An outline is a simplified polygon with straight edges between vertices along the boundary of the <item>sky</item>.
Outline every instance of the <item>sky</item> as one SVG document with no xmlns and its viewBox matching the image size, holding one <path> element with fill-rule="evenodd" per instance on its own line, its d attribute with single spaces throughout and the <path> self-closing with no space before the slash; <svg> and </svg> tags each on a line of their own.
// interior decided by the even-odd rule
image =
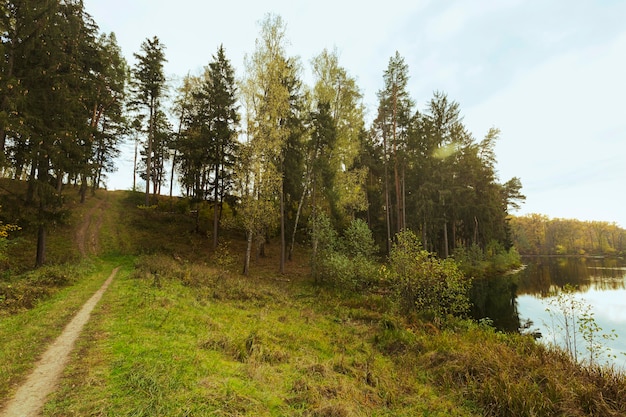
<svg viewBox="0 0 626 417">
<path fill-rule="evenodd" d="M 384 2 L 352 2 L 344 0 L 278 0 L 262 1 L 242 0 L 220 1 L 190 0 L 84 0 L 85 8 L 104 33 L 114 32 L 131 67 L 143 41 L 157 35 L 166 48 L 165 73 L 175 87 L 186 74 L 199 75 L 222 44 L 239 77 L 243 77 L 244 57 L 253 53 L 261 22 L 268 13 L 280 15 L 287 26 L 288 55 L 300 57 L 304 81 L 311 85 L 310 62 L 325 48 L 338 50 L 340 63 L 357 82 L 363 92 L 368 121 L 374 117 L 377 106 L 376 92 L 383 87 L 383 72 L 397 50 L 408 65 L 410 77 L 408 88 L 418 110 L 424 110 L 435 91 L 445 92 L 450 100 L 458 101 L 465 125 L 478 142 L 492 126 L 502 130 L 496 149 L 498 175 L 501 182 L 520 177 L 527 200 L 516 214 L 540 213 L 551 217 L 614 222 L 626 228 L 626 77 L 626 2 L 621 0 L 582 0 L 560 1 L 522 0 L 427 1 L 415 0 L 388 0 Z M 127 144 L 118 163 L 119 171 L 111 176 L 108 186 L 114 189 L 132 188 L 132 145 Z"/>
</svg>

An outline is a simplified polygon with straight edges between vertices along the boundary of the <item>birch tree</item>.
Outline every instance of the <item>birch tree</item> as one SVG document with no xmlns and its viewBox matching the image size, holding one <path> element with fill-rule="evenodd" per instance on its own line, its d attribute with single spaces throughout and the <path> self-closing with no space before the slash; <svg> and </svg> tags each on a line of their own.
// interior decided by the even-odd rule
<svg viewBox="0 0 626 417">
<path fill-rule="evenodd" d="M 337 52 L 325 49 L 313 59 L 312 64 L 315 82 L 313 93 L 315 110 L 313 119 L 319 125 L 320 120 L 326 120 L 321 124 L 326 127 L 316 126 L 326 131 L 323 135 L 327 135 L 332 132 L 332 138 L 318 138 L 317 143 L 327 144 L 316 151 L 316 158 L 322 158 L 327 182 L 321 190 L 326 196 L 331 213 L 337 226 L 348 224 L 355 212 L 365 211 L 367 207 L 364 183 L 367 173 L 366 169 L 354 167 L 361 150 L 360 136 L 364 128 L 364 108 L 362 104 L 362 94 L 354 78 L 340 65 Z M 315 172 L 319 175 L 321 164 Z"/>
<path fill-rule="evenodd" d="M 254 53 L 245 59 L 246 75 L 241 89 L 246 105 L 246 127 L 249 142 L 247 146 L 248 156 L 242 169 L 249 171 L 243 189 L 242 202 L 243 210 L 252 216 L 259 211 L 258 207 L 267 207 L 268 202 L 274 202 L 278 207 L 280 230 L 280 273 L 284 272 L 286 254 L 285 223 L 284 160 L 286 145 L 292 132 L 290 128 L 290 120 L 293 115 L 293 81 L 298 78 L 299 64 L 295 58 L 288 58 L 286 52 L 286 27 L 279 15 L 267 15 L 261 26 L 260 37 L 256 40 Z M 248 237 L 247 253 L 250 253 L 253 240 L 261 241 L 259 233 L 269 234 L 272 220 L 267 216 L 275 211 L 268 211 L 264 221 L 266 226 L 263 231 L 258 227 L 251 224 L 251 218 L 245 220 Z M 249 256 L 243 271 L 249 268 Z"/>
</svg>

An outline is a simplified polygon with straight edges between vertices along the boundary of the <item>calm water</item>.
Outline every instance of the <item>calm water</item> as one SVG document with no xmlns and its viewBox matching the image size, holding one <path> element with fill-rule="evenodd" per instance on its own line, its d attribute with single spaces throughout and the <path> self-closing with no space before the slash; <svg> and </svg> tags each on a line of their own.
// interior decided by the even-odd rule
<svg viewBox="0 0 626 417">
<path fill-rule="evenodd" d="M 545 298 L 568 283 L 578 288 L 575 297 L 590 305 L 595 315 L 595 321 L 602 329 L 602 333 L 609 333 L 614 329 L 618 337 L 614 341 L 603 342 L 617 358 L 610 361 L 626 370 L 626 291 L 626 261 L 611 259 L 587 259 L 535 257 L 522 260 L 527 266 L 523 271 L 496 279 L 476 283 L 473 290 L 474 312 L 475 318 L 488 317 L 492 319 L 497 328 L 508 331 L 515 331 L 529 319 L 532 323 L 530 329 L 538 331 L 543 335 L 541 339 L 547 343 L 560 340 L 560 332 L 556 332 L 550 314 L 544 310 L 549 306 Z M 585 355 L 585 345 L 579 341 L 579 354 Z"/>
</svg>

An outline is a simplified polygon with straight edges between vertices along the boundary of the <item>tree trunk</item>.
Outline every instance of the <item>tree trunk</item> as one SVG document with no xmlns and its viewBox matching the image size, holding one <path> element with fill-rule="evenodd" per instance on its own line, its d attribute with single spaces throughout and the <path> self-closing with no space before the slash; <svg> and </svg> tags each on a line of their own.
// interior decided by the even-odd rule
<svg viewBox="0 0 626 417">
<path fill-rule="evenodd" d="M 385 199 L 385 213 L 386 225 L 387 241 L 386 243 L 387 253 L 390 253 L 391 247 L 391 233 L 390 226 L 391 228 L 390 219 L 390 205 L 388 177 L 387 155 L 386 138 L 383 132 L 383 155 L 384 177 Z"/>
<path fill-rule="evenodd" d="M 285 274 L 285 260 L 286 250 L 285 227 L 285 213 L 284 190 L 284 178 L 281 185 L 280 198 L 280 206 L 281 216 L 280 235 L 281 240 L 280 255 L 280 267 L 279 269 L 281 274 Z"/>
<path fill-rule="evenodd" d="M 31 166 L 29 175 L 28 180 L 28 184 L 26 196 L 26 203 L 28 204 L 32 204 L 34 200 L 35 185 L 36 177 L 35 179 L 36 171 L 36 162 L 34 159 L 31 163 Z"/>
<path fill-rule="evenodd" d="M 137 136 L 135 140 L 134 154 L 133 175 L 133 185 L 132 190 L 136 192 L 136 184 L 137 164 L 138 149 L 138 145 L 139 141 Z"/>
<path fill-rule="evenodd" d="M 87 181 L 86 176 L 83 172 L 81 175 L 80 195 L 80 204 L 84 204 L 86 199 L 87 185 Z"/>
<path fill-rule="evenodd" d="M 406 223 L 406 196 L 405 175 L 405 167 L 403 164 L 402 169 L 402 179 L 401 177 L 402 185 L 402 221 L 403 229 L 407 228 Z"/>
<path fill-rule="evenodd" d="M 213 231 L 213 247 L 214 251 L 217 247 L 218 243 L 219 219 L 218 212 L 219 185 L 219 163 L 216 163 L 215 168 L 215 175 L 214 196 Z"/>
<path fill-rule="evenodd" d="M 474 245 L 478 244 L 478 232 L 479 224 L 478 220 L 476 216 L 474 216 L 474 226 L 473 243 Z"/>
<path fill-rule="evenodd" d="M 155 101 L 154 96 L 151 100 L 150 107 L 148 141 L 148 145 L 146 159 L 146 179 L 145 202 L 146 207 L 150 206 L 150 189 L 151 173 L 152 155 L 152 151 L 154 128 L 154 105 Z"/>
<path fill-rule="evenodd" d="M 13 75 L 15 51 L 14 48 L 14 42 L 9 42 L 7 45 L 6 61 L 5 74 L 4 79 L 11 79 Z M 0 155 L 5 156 L 5 152 L 7 133 L 7 127 L 4 120 L 0 122 Z M 10 109 L 10 104 L 8 94 L 6 91 L 2 96 L 2 102 L 1 100 L 2 107 L 0 110 L 4 110 L 8 113 Z M 3 165 L 6 161 L 2 161 Z"/>
<path fill-rule="evenodd" d="M 45 224 L 41 223 L 38 228 L 37 246 L 36 259 L 36 267 L 40 267 L 43 266 L 46 260 L 46 244 L 47 232 Z"/>
<path fill-rule="evenodd" d="M 57 171 L 56 182 L 57 182 L 56 187 L 56 191 L 59 196 L 61 195 L 63 186 L 63 177 L 64 175 L 62 171 L 60 170 Z"/>
<path fill-rule="evenodd" d="M 253 241 L 253 233 L 250 231 L 248 231 L 247 235 L 247 240 L 246 251 L 244 259 L 244 263 L 243 274 L 246 276 L 250 275 L 249 274 L 249 270 L 251 254 Z"/>
<path fill-rule="evenodd" d="M 36 267 L 42 266 L 46 260 L 46 237 L 47 235 L 45 213 L 44 209 L 47 202 L 45 201 L 47 192 L 44 190 L 39 192 L 39 205 L 38 218 L 39 224 L 38 228 L 36 262 Z M 47 187 L 49 180 L 49 176 L 48 172 L 50 164 L 48 159 L 45 157 L 38 161 L 37 178 L 40 188 L 44 183 Z M 36 165 L 34 161 L 32 165 Z"/>
<path fill-rule="evenodd" d="M 170 180 L 169 198 L 170 200 L 170 211 L 173 211 L 173 207 L 172 209 L 173 203 L 172 199 L 173 195 L 173 187 L 174 175 L 176 160 L 177 154 L 177 150 L 175 149 L 173 154 L 171 171 Z M 180 127 L 179 129 L 179 134 L 180 132 Z"/>
<path fill-rule="evenodd" d="M 447 221 L 448 220 L 444 220 L 444 226 L 443 230 L 444 238 L 444 252 L 443 254 L 444 258 L 448 258 L 449 257 L 448 240 Z"/>
<path fill-rule="evenodd" d="M 307 181 L 298 205 L 298 207 L 295 219 L 292 235 L 290 248 L 288 254 L 288 260 L 291 261 L 295 244 L 295 239 L 298 225 L 305 197 L 308 191 L 308 181 Z"/>
<path fill-rule="evenodd" d="M 394 179 L 396 203 L 396 232 L 403 230 L 404 226 L 402 222 L 403 216 L 401 211 L 403 206 L 401 199 L 402 199 L 399 171 L 398 162 L 397 130 L 397 86 L 395 83 L 393 86 L 393 147 L 394 169 Z"/>
</svg>

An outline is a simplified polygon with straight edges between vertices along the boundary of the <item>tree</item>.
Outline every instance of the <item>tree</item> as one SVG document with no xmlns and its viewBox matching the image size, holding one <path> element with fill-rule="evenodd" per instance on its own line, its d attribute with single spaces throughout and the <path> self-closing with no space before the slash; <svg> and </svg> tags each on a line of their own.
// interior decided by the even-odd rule
<svg viewBox="0 0 626 417">
<path fill-rule="evenodd" d="M 334 223 L 336 227 L 345 227 L 357 212 L 364 212 L 367 208 L 365 187 L 366 167 L 357 165 L 357 160 L 361 152 L 361 135 L 364 130 L 364 109 L 362 103 L 362 94 L 357 85 L 356 81 L 339 63 L 338 52 L 324 49 L 312 62 L 315 84 L 313 91 L 313 127 L 316 132 L 317 138 L 314 145 L 315 149 L 314 178 L 318 178 L 322 172 L 325 179 L 323 183 L 318 180 L 316 185 L 321 192 L 317 195 L 324 197 Z"/>
<path fill-rule="evenodd" d="M 153 143 L 155 139 L 156 129 L 156 119 L 161 103 L 160 101 L 164 94 L 166 87 L 166 79 L 163 70 L 163 66 L 166 61 L 164 53 L 164 47 L 156 36 L 151 39 L 146 39 L 141 45 L 141 52 L 133 54 L 137 61 L 132 71 L 133 79 L 132 85 L 134 97 L 133 104 L 139 108 L 144 107 L 148 112 L 148 128 L 147 141 L 145 150 L 146 160 L 146 176 L 145 174 L 146 187 L 145 206 L 150 205 L 150 183 L 154 180 L 152 171 L 153 167 Z"/>
<path fill-rule="evenodd" d="M 119 142 L 129 129 L 129 125 L 124 108 L 129 70 L 114 33 L 108 35 L 104 34 L 97 39 L 97 45 L 99 53 L 98 60 L 99 72 L 94 74 L 94 78 L 92 111 L 89 123 L 92 130 L 92 148 L 87 160 L 87 173 L 91 176 L 93 190 L 99 188 L 105 172 L 110 172 L 115 169 L 113 162 L 114 158 L 119 155 Z M 86 181 L 81 182 L 81 198 L 84 202 L 86 187 Z"/>
<path fill-rule="evenodd" d="M 212 134 L 214 158 L 213 193 L 214 212 L 213 225 L 213 248 L 216 249 L 218 244 L 219 218 L 218 208 L 223 202 L 223 198 L 230 186 L 232 179 L 231 173 L 237 151 L 236 129 L 240 119 L 237 103 L 234 70 L 226 56 L 223 46 L 220 46 L 214 59 L 209 65 L 209 82 L 206 86 L 209 99 L 208 117 Z"/>
<path fill-rule="evenodd" d="M 295 59 L 286 57 L 285 46 L 285 27 L 281 17 L 274 15 L 268 15 L 261 25 L 261 37 L 256 40 L 256 48 L 252 56 L 246 57 L 246 76 L 242 89 L 247 108 L 246 128 L 250 139 L 253 143 L 248 146 L 248 166 L 243 168 L 251 170 L 248 176 L 244 175 L 248 182 L 243 193 L 242 204 L 257 205 L 265 205 L 269 201 L 276 201 L 280 218 L 280 273 L 284 272 L 286 253 L 285 229 L 286 225 L 285 212 L 285 190 L 284 185 L 285 149 L 292 132 L 291 128 L 294 115 L 294 97 L 297 93 L 298 63 Z M 248 227 L 248 254 L 253 240 L 252 234 L 260 233 L 257 228 Z M 251 213 L 257 212 L 255 208 L 248 207 Z M 268 218 L 268 226 L 272 221 Z"/>
<path fill-rule="evenodd" d="M 391 230 L 390 220 L 391 210 L 390 193 L 387 176 L 389 159 L 393 164 L 393 175 L 395 202 L 395 231 L 399 232 L 405 228 L 406 218 L 405 189 L 404 185 L 405 171 L 405 155 L 413 103 L 407 90 L 408 76 L 408 66 L 397 51 L 390 59 L 388 66 L 384 74 L 384 88 L 378 92 L 379 104 L 376 125 L 383 143 L 385 171 L 385 194 L 388 229 Z"/>
<path fill-rule="evenodd" d="M 16 177 L 22 177 L 24 169 L 29 168 L 26 201 L 36 210 L 35 221 L 38 237 L 36 265 L 42 265 L 45 261 L 47 228 L 50 223 L 58 220 L 62 212 L 62 189 L 64 178 L 76 178 L 87 166 L 84 156 L 89 154 L 91 145 L 89 138 L 91 131 L 87 122 L 89 115 L 87 103 L 93 92 L 93 74 L 98 73 L 100 56 L 96 41 L 97 27 L 89 15 L 84 12 L 82 1 L 68 2 L 33 1 L 28 3 L 12 2 L 2 10 L 2 29 L 6 35 L 2 40 L 6 60 L 3 64 L 3 73 L 8 75 L 6 83 L 7 91 L 0 104 L 7 117 L 1 117 L 0 128 L 4 150 L 8 150 L 13 163 Z"/>
<path fill-rule="evenodd" d="M 175 111 L 179 117 L 179 131 L 175 138 L 173 146 L 177 155 L 176 165 L 179 172 L 179 179 L 186 191 L 186 195 L 196 201 L 204 200 L 207 192 L 207 185 L 203 182 L 207 177 L 207 171 L 214 157 L 210 153 L 210 139 L 208 118 L 206 114 L 210 105 L 206 94 L 203 90 L 203 86 L 210 84 L 208 70 L 201 76 L 185 76 L 175 103 Z"/>
<path fill-rule="evenodd" d="M 325 196 L 331 214 L 336 215 L 338 203 L 337 193 L 334 185 L 337 172 L 332 166 L 330 156 L 337 140 L 336 126 L 330 112 L 330 107 L 328 103 L 318 103 L 318 110 L 312 113 L 312 129 L 310 145 L 309 170 L 312 184 L 311 217 L 312 252 L 311 257 L 313 261 L 314 269 L 318 255 L 318 228 L 320 221 L 328 219 L 322 211 L 318 209 L 318 193 L 320 188 Z"/>
</svg>

